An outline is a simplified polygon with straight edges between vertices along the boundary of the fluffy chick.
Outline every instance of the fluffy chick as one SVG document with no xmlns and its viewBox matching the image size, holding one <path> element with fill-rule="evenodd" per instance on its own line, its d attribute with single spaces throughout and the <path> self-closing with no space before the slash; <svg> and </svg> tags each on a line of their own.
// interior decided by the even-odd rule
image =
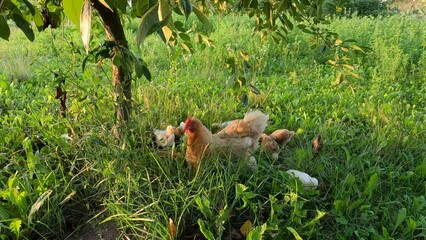
<svg viewBox="0 0 426 240">
<path fill-rule="evenodd" d="M 156 129 L 154 131 L 154 140 L 156 145 L 161 148 L 167 148 L 172 147 L 175 143 L 175 127 L 174 127 L 170 125 L 164 130 Z"/>
<path fill-rule="evenodd" d="M 295 132 L 294 131 L 290 131 L 286 129 L 279 129 L 270 134 L 270 137 L 276 141 L 281 146 L 286 144 L 292 139 L 295 134 Z"/>
<path fill-rule="evenodd" d="M 264 133 L 261 136 L 261 146 L 263 150 L 269 154 L 271 154 L 272 158 L 276 160 L 278 159 L 280 148 L 277 142 L 271 137 Z"/>
</svg>

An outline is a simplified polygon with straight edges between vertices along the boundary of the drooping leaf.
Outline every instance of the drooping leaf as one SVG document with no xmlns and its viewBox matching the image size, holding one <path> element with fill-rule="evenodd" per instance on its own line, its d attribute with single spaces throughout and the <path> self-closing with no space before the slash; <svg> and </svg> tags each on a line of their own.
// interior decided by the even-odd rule
<svg viewBox="0 0 426 240">
<path fill-rule="evenodd" d="M 99 2 L 107 8 L 112 12 L 113 12 L 113 10 L 105 0 L 99 0 Z"/>
<path fill-rule="evenodd" d="M 34 23 L 36 24 L 38 31 L 42 31 L 43 30 L 44 22 L 42 14 L 41 14 L 36 8 L 33 16 Z"/>
<path fill-rule="evenodd" d="M 63 6 L 65 14 L 71 22 L 72 22 L 76 25 L 79 26 L 80 22 L 80 18 L 81 10 L 82 9 L 84 0 L 63 0 Z"/>
<path fill-rule="evenodd" d="M 84 47 L 85 47 L 86 53 L 87 55 L 89 52 L 90 35 L 91 29 L 92 9 L 90 0 L 84 0 L 84 1 L 81 12 L 80 19 L 80 32 Z"/>
<path fill-rule="evenodd" d="M 343 76 L 343 73 L 341 72 L 339 72 L 337 77 L 336 77 L 335 81 L 332 82 L 332 85 L 335 86 L 340 84 L 342 80 Z"/>
<path fill-rule="evenodd" d="M 197 17 L 203 24 L 207 32 L 209 33 L 213 30 L 213 26 L 204 14 L 197 8 L 193 6 L 192 9 L 194 13 Z"/>
<path fill-rule="evenodd" d="M 140 46 L 140 44 L 144 42 L 145 39 L 148 35 L 153 33 L 157 31 L 162 28 L 162 27 L 168 23 L 169 19 L 166 19 L 160 20 L 159 15 L 159 2 L 156 2 L 154 5 L 149 8 L 141 18 L 141 22 L 138 28 L 136 40 L 137 45 Z"/>
<path fill-rule="evenodd" d="M 253 85 L 251 84 L 250 83 L 249 87 L 252 92 L 258 95 L 261 93 L 259 89 Z"/>
<path fill-rule="evenodd" d="M 163 40 L 166 44 L 167 43 L 169 42 L 173 35 L 173 31 L 174 27 L 172 18 L 171 13 L 172 13 L 172 9 L 168 0 L 159 0 L 158 15 L 158 20 L 164 22 L 164 23 L 161 29 L 162 34 L 164 38 Z"/>
<path fill-rule="evenodd" d="M 194 52 L 193 49 L 192 44 L 189 42 L 184 42 L 180 43 L 183 49 L 187 51 L 188 53 L 192 53 Z"/>
<path fill-rule="evenodd" d="M 37 212 L 43 204 L 45 200 L 49 197 L 52 192 L 52 190 L 47 190 L 49 191 L 44 192 L 37 200 L 32 206 L 30 212 L 28 216 L 28 223 L 31 224 L 32 222 L 32 218 L 36 211 Z"/>
<path fill-rule="evenodd" d="M 190 0 L 180 0 L 180 8 L 184 15 L 187 20 L 189 16 L 192 11 L 192 6 Z"/>
<path fill-rule="evenodd" d="M 245 93 L 243 93 L 241 97 L 241 104 L 245 107 L 247 107 L 249 103 L 249 99 L 247 94 Z M 248 204 L 245 204 L 248 202 L 244 201 L 244 203 L 245 203 L 243 207 L 244 207 Z M 243 200 L 245 199 L 244 197 Z"/>
<path fill-rule="evenodd" d="M 14 13 L 13 15 L 12 13 L 11 19 L 16 23 L 17 27 L 21 29 L 29 40 L 32 41 L 34 41 L 34 33 L 31 27 L 30 23 L 29 23 L 20 15 Z"/>
<path fill-rule="evenodd" d="M 6 40 L 9 40 L 10 33 L 10 29 L 3 15 L 0 15 L 0 37 Z"/>
</svg>

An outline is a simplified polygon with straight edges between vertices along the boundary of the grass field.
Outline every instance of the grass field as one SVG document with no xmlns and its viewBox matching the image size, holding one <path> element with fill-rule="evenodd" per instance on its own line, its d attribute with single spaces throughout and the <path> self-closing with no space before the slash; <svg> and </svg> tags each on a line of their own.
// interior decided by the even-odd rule
<svg viewBox="0 0 426 240">
<path fill-rule="evenodd" d="M 211 35 L 215 48 L 198 49 L 193 55 L 165 47 L 157 36 L 150 36 L 139 50 L 134 45 L 132 49 L 148 63 L 153 77 L 151 83 L 143 79 L 133 81 L 134 113 L 129 125 L 125 146 L 118 146 L 111 135 L 114 118 L 109 63 L 99 64 L 89 63 L 83 73 L 81 64 L 85 56 L 76 28 L 71 26 L 38 34 L 34 43 L 29 43 L 19 31 L 14 31 L 9 42 L 0 42 L 0 225 L 0 239 L 41 239 L 170 239 L 170 219 L 178 231 L 175 239 L 245 239 L 248 232 L 247 239 L 302 239 L 423 239 L 426 235 L 426 53 L 426 26 L 423 19 L 408 16 L 396 15 L 391 17 L 338 19 L 329 26 L 345 39 L 357 39 L 359 44 L 374 49 L 364 55 L 352 56 L 358 78 L 349 77 L 335 85 L 337 72 L 325 62 L 334 54 L 310 49 L 310 37 L 299 31 L 291 32 L 283 44 L 257 41 L 258 36 L 252 36 L 252 25 L 246 18 L 232 16 L 212 18 L 216 31 Z M 257 152 L 258 170 L 252 171 L 244 161 L 230 162 L 216 158 L 206 159 L 202 166 L 203 170 L 196 178 L 185 164 L 182 146 L 175 148 L 175 156 L 161 154 L 150 146 L 150 131 L 183 121 L 188 114 L 195 115 L 207 125 L 242 117 L 249 108 L 261 109 L 271 117 L 266 133 L 283 127 L 297 132 L 297 136 L 283 149 L 278 160 L 273 160 L 261 151 Z M 231 76 L 224 63 L 228 57 L 237 55 L 240 49 L 249 55 L 250 70 L 244 73 L 261 93 L 256 95 L 244 87 L 224 88 Z M 285 173 L 289 168 L 307 172 L 321 181 L 317 190 L 305 190 Z M 62 79 L 67 93 L 67 115 L 64 119 L 59 113 L 60 105 L 54 89 Z M 316 159 L 312 155 L 311 142 L 318 133 L 324 137 L 324 149 Z M 130 40 L 134 39 L 137 23 L 129 22 L 125 30 Z M 95 30 L 92 48 L 103 43 L 103 31 Z M 244 93 L 248 95 L 248 105 L 244 106 L 239 99 Z"/>
</svg>

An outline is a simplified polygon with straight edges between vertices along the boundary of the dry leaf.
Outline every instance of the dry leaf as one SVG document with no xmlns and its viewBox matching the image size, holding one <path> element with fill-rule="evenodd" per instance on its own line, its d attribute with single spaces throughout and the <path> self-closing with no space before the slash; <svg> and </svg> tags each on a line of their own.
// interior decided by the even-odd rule
<svg viewBox="0 0 426 240">
<path fill-rule="evenodd" d="M 84 46 L 86 50 L 86 54 L 90 53 L 89 52 L 89 45 L 90 39 L 91 25 L 92 9 L 90 0 L 85 0 L 83 4 L 83 5 L 80 17 L 80 32 L 83 43 Z"/>
<path fill-rule="evenodd" d="M 323 140 L 321 136 L 322 135 L 317 135 L 319 136 L 316 136 L 312 143 L 312 147 L 313 155 L 316 156 L 318 155 L 322 148 L 323 144 Z"/>
<path fill-rule="evenodd" d="M 175 239 L 176 235 L 176 228 L 174 222 L 170 217 L 169 220 L 169 224 L 170 238 L 171 240 Z"/>
<path fill-rule="evenodd" d="M 240 228 L 240 232 L 245 236 L 247 236 L 250 231 L 252 228 L 252 222 L 249 220 L 247 220 Z"/>
</svg>

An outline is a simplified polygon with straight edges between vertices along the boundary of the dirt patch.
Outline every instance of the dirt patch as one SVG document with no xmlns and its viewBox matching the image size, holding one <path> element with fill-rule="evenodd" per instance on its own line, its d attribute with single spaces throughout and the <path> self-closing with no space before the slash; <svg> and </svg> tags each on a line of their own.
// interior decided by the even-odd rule
<svg viewBox="0 0 426 240">
<path fill-rule="evenodd" d="M 88 224 L 81 229 L 69 234 L 66 238 L 68 240 L 113 240 L 117 239 L 121 236 L 121 232 L 120 232 L 116 223 L 112 221 L 110 221 L 103 224 Z"/>
</svg>

